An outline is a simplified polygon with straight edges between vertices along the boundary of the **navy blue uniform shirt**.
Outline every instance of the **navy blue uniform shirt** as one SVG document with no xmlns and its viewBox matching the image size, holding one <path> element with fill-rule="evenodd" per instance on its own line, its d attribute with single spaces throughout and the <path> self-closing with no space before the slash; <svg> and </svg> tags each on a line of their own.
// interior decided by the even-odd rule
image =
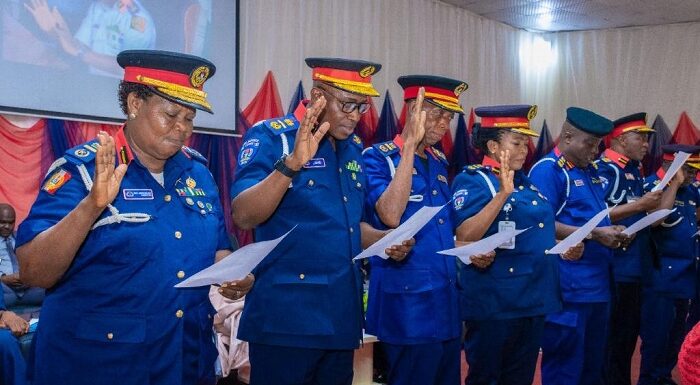
<svg viewBox="0 0 700 385">
<path fill-rule="evenodd" d="M 545 250 L 555 245 L 554 213 L 544 197 L 530 181 L 523 171 L 516 171 L 514 181 L 515 189 L 485 233 L 484 238 L 499 232 L 499 221 L 514 221 L 517 229 L 529 229 L 516 237 L 514 249 L 497 248 L 495 260 L 488 268 L 480 269 L 472 265 L 465 265 L 458 260 L 458 269 L 461 316 L 466 320 L 506 319 L 542 315 L 558 311 L 561 306 L 559 290 L 557 255 L 545 255 Z M 452 205 L 453 221 L 456 227 L 469 218 L 477 214 L 493 199 L 499 188 L 498 163 L 486 156 L 482 165 L 467 166 L 455 178 L 452 185 L 453 200 Z"/>
<path fill-rule="evenodd" d="M 642 197 L 645 192 L 643 187 L 644 182 L 639 169 L 639 162 L 628 158 L 608 148 L 597 162 L 599 175 L 605 192 L 606 203 L 609 207 L 631 203 Z M 642 261 L 651 258 L 649 250 L 650 246 L 650 226 L 637 232 L 634 240 L 625 248 L 618 248 L 613 251 L 613 269 L 615 282 L 639 282 L 641 278 L 641 267 Z M 641 212 L 623 219 L 616 223 L 628 227 L 647 215 L 646 212 Z"/>
<path fill-rule="evenodd" d="M 437 342 L 459 337 L 461 331 L 457 302 L 455 257 L 437 254 L 438 251 L 454 248 L 454 242 L 449 207 L 445 207 L 415 235 L 416 244 L 406 258 L 399 262 L 389 259 L 385 260 L 379 257 L 371 257 L 370 282 L 367 315 L 367 332 L 376 335 L 380 340 L 395 344 L 411 344 Z M 426 152 L 427 162 L 414 154 L 408 154 L 415 157 L 409 200 L 401 217 L 401 224 L 424 206 L 443 206 L 450 200 L 445 156 L 438 149 L 428 148 Z M 366 149 L 363 155 L 367 171 L 368 186 L 367 205 L 372 214 L 372 225 L 378 228 L 386 229 L 374 210 L 375 205 L 392 180 L 394 171 L 398 166 L 402 156 L 401 150 L 404 145 L 398 135 L 393 141 L 378 144 Z"/>
<path fill-rule="evenodd" d="M 327 136 L 320 143 L 316 154 L 292 179 L 287 191 L 272 216 L 255 228 L 255 241 L 275 239 L 297 226 L 255 269 L 256 283 L 247 296 L 238 334 L 239 339 L 261 344 L 320 349 L 355 349 L 362 337 L 361 275 L 352 258 L 361 252 L 360 231 L 366 189 L 361 140 L 354 134 L 344 140 L 335 140 L 335 148 Z M 274 169 L 274 164 L 284 153 L 289 154 L 294 147 L 294 138 L 306 108 L 301 103 L 295 113 L 276 119 L 267 120 L 250 128 L 239 153 L 239 163 L 231 190 L 232 198 L 266 178 Z"/>
<path fill-rule="evenodd" d="M 581 226 L 606 207 L 602 182 L 598 175 L 596 166 L 592 164 L 584 169 L 576 167 L 562 156 L 559 150 L 556 148 L 532 167 L 529 175 L 532 182 L 547 199 L 554 210 L 556 221 L 573 226 Z M 570 302 L 607 302 L 610 298 L 610 265 L 613 251 L 596 241 L 584 241 L 584 254 L 578 261 L 567 261 L 560 258 L 560 281 L 563 300 Z M 609 217 L 605 217 L 597 227 L 611 226 Z"/>
</svg>

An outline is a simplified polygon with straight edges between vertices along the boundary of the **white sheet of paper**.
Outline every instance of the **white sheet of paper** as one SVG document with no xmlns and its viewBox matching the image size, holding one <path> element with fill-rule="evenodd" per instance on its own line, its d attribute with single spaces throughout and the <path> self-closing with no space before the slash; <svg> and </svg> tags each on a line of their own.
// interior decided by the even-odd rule
<svg viewBox="0 0 700 385">
<path fill-rule="evenodd" d="M 507 242 L 512 238 L 530 229 L 529 226 L 528 228 L 519 230 L 515 229 L 499 232 L 481 240 L 459 247 L 445 250 L 437 252 L 440 254 L 456 256 L 458 258 L 465 264 L 471 264 L 471 256 L 480 254 L 484 254 L 494 250 L 501 245 Z"/>
<path fill-rule="evenodd" d="M 691 238 L 696 236 L 700 235 L 700 230 L 694 234 Z"/>
<path fill-rule="evenodd" d="M 227 281 L 242 279 L 256 267 L 283 239 L 296 228 L 296 226 L 275 240 L 263 241 L 247 245 L 237 250 L 225 257 L 217 263 L 198 272 L 182 282 L 174 286 L 178 288 L 189 287 L 196 287 L 214 284 L 220 284 Z"/>
<path fill-rule="evenodd" d="M 560 254 L 566 252 L 568 249 L 584 240 L 593 230 L 609 213 L 615 206 L 612 206 L 602 210 L 582 226 L 545 253 L 548 254 Z"/>
<path fill-rule="evenodd" d="M 352 260 L 367 258 L 375 255 L 385 259 L 390 257 L 383 251 L 393 245 L 399 245 L 404 241 L 410 239 L 426 225 L 444 206 L 425 206 L 421 208 L 413 215 L 402 224 L 356 256 Z"/>
<path fill-rule="evenodd" d="M 662 189 L 666 187 L 666 186 L 677 172 L 690 156 L 691 154 L 683 152 L 677 152 L 675 155 L 674 160 L 666 172 L 660 183 L 654 187 L 651 191 L 657 191 Z"/>
<path fill-rule="evenodd" d="M 625 229 L 622 233 L 629 236 L 643 229 L 661 219 L 664 218 L 676 210 L 675 208 L 673 209 L 662 209 L 654 212 L 640 219 Z"/>
</svg>

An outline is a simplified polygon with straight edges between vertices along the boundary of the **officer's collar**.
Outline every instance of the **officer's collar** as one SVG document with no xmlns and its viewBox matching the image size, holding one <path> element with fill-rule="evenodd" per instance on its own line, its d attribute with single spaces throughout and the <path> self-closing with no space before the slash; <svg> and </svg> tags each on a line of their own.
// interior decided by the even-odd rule
<svg viewBox="0 0 700 385">
<path fill-rule="evenodd" d="M 297 120 L 301 123 L 303 120 L 305 113 L 307 109 L 307 104 L 308 104 L 310 100 L 308 99 L 304 99 L 298 104 L 293 114 Z"/>
<path fill-rule="evenodd" d="M 656 171 L 656 176 L 657 176 L 659 180 L 663 180 L 664 176 L 665 176 L 666 172 L 662 167 L 658 167 L 660 168 Z"/>
<path fill-rule="evenodd" d="M 630 163 L 630 159 L 627 157 L 615 151 L 610 148 L 609 148 L 604 151 L 604 156 L 611 160 L 614 163 L 619 166 L 619 167 L 625 169 L 626 165 Z"/>
<path fill-rule="evenodd" d="M 492 158 L 487 155 L 484 155 L 484 157 L 482 161 L 482 165 L 492 170 L 495 174 L 499 174 L 500 172 L 500 166 L 501 166 L 499 162 Z"/>
<path fill-rule="evenodd" d="M 553 149 L 554 153 L 560 160 L 563 159 L 563 160 L 560 164 L 560 165 L 564 165 L 569 170 L 575 168 L 575 165 L 571 162 L 565 158 L 558 147 L 559 146 L 557 146 Z"/>
<path fill-rule="evenodd" d="M 128 166 L 134 158 L 133 153 L 127 140 L 124 131 L 125 125 L 122 125 L 116 133 L 114 137 L 115 149 L 117 158 L 120 164 L 125 164 Z"/>
</svg>

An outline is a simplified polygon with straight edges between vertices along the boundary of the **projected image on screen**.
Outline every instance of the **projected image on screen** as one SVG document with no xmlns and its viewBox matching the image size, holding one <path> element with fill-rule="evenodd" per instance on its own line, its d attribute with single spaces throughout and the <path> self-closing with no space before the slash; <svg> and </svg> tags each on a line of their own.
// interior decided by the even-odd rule
<svg viewBox="0 0 700 385">
<path fill-rule="evenodd" d="M 196 121 L 199 127 L 221 129 L 233 129 L 235 120 L 236 9 L 234 0 L 2 0 L 2 37 L 0 41 L 0 73 L 11 74 L 10 87 L 4 87 L 0 95 L 0 106 L 40 111 L 59 116 L 70 115 L 87 117 L 119 119 L 123 118 L 116 102 L 116 88 L 124 70 L 117 65 L 115 58 L 120 51 L 128 49 L 158 49 L 188 53 L 208 58 L 218 66 L 214 80 L 207 83 L 206 87 L 216 115 L 200 114 Z"/>
</svg>

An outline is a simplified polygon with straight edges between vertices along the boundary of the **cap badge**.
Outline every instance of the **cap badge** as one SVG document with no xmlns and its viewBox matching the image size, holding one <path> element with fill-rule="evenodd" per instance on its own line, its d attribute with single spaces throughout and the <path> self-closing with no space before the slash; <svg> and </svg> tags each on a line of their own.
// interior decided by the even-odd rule
<svg viewBox="0 0 700 385">
<path fill-rule="evenodd" d="M 458 96 L 466 90 L 467 90 L 468 86 L 466 83 L 461 83 L 454 89 L 454 93 L 457 97 Z"/>
<path fill-rule="evenodd" d="M 359 71 L 359 73 L 360 77 L 365 78 L 374 74 L 376 70 L 375 66 L 370 66 L 372 65 L 365 67 Z"/>
<path fill-rule="evenodd" d="M 190 77 L 190 81 L 194 88 L 198 88 L 202 86 L 209 76 L 210 72 L 209 67 L 205 66 L 201 66 L 192 71 Z"/>
<path fill-rule="evenodd" d="M 527 117 L 528 120 L 531 120 L 536 116 L 538 107 L 536 106 L 538 105 L 533 105 L 528 112 Z"/>
</svg>

